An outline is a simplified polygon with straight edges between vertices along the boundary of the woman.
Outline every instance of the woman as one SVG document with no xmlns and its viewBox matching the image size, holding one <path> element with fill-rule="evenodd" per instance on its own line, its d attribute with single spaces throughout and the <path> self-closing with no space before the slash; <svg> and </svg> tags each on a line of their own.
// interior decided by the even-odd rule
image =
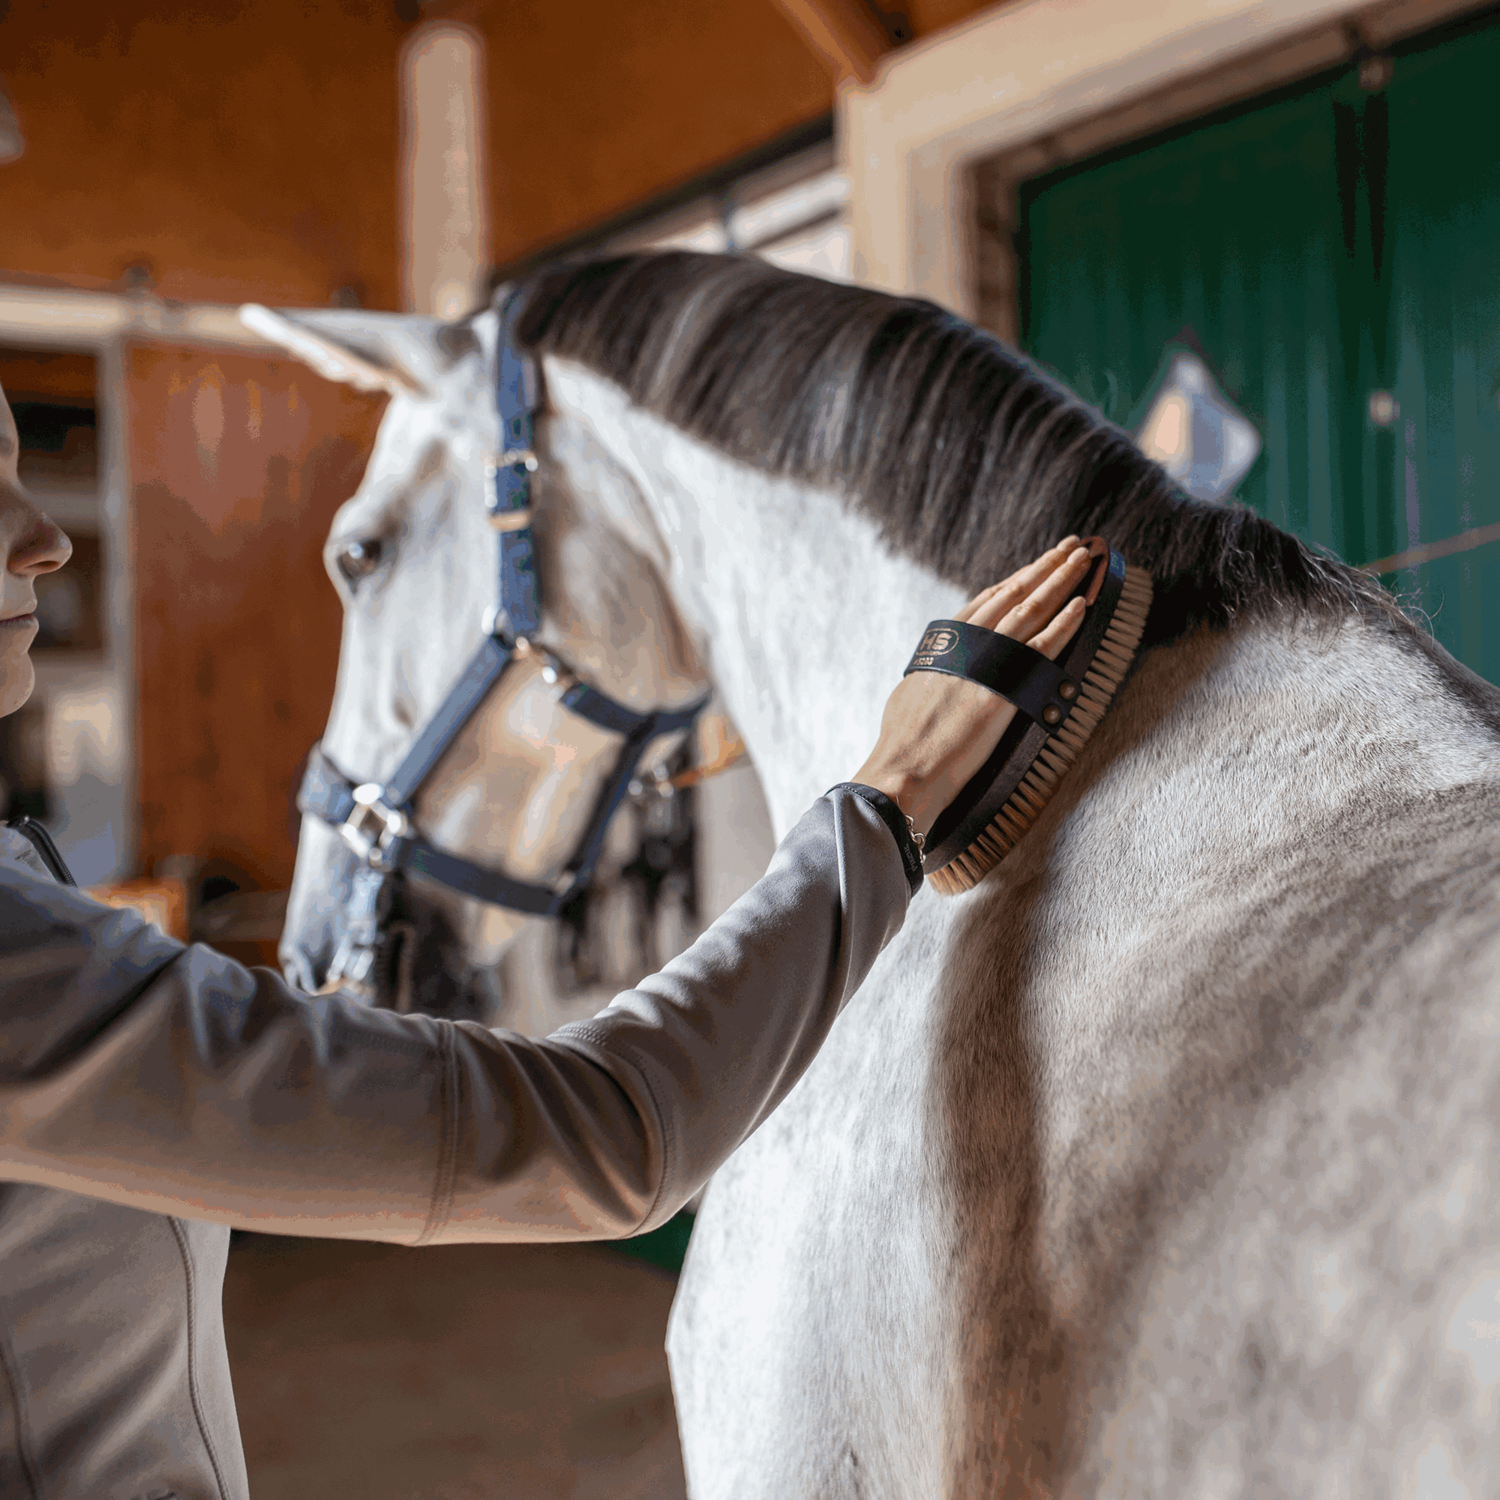
<svg viewBox="0 0 1500 1500">
<path fill-rule="evenodd" d="M 314 999 L 202 947 L 184 948 L 139 920 L 54 881 L 17 832 L 0 828 L 0 1304 L 0 1499 L 86 1495 L 106 1500 L 241 1500 L 247 1492 L 219 1312 L 229 1224 L 306 1235 L 434 1242 L 618 1237 L 657 1225 L 674 1213 L 787 1094 L 902 918 L 921 877 L 910 829 L 924 830 L 989 756 L 1014 710 L 967 681 L 917 672 L 892 692 L 875 749 L 853 779 L 819 799 L 782 843 L 765 877 L 685 954 L 591 1019 L 536 1042 L 477 1026 L 363 1009 L 337 996 Z M 70 544 L 20 491 L 16 427 L 0 394 L 0 712 L 14 712 L 31 692 L 34 578 L 65 563 Z M 1078 627 L 1081 603 L 1060 607 L 1088 566 L 1072 538 L 968 605 L 963 616 L 1056 655 Z"/>
</svg>

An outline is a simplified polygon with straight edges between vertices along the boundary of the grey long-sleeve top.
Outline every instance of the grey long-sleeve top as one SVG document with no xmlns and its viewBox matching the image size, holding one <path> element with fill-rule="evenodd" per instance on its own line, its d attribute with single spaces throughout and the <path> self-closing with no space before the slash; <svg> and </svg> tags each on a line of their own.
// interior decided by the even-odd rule
<svg viewBox="0 0 1500 1500">
<path fill-rule="evenodd" d="M 181 947 L 130 914 L 9 868 L 0 868 L 0 1177 L 89 1195 L 138 1209 L 288 1233 L 425 1243 L 621 1236 L 665 1222 L 779 1103 L 806 1068 L 839 1012 L 903 920 L 910 895 L 895 839 L 871 805 L 838 788 L 815 804 L 782 843 L 765 877 L 683 955 L 588 1021 L 536 1041 L 474 1025 L 368 1010 L 336 997 L 310 998 L 287 987 L 270 969 L 249 970 L 203 947 Z"/>
</svg>

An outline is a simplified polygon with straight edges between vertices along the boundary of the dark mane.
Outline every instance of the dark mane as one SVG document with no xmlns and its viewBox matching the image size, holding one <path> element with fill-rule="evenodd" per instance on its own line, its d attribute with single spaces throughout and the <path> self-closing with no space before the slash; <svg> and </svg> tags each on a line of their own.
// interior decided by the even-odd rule
<svg viewBox="0 0 1500 1500">
<path fill-rule="evenodd" d="M 756 260 L 676 252 L 619 257 L 552 268 L 532 279 L 519 335 L 530 348 L 579 360 L 622 387 L 635 402 L 737 460 L 841 493 L 878 522 L 891 544 L 972 592 L 1008 573 L 1068 533 L 1101 535 L 1156 581 L 1151 637 L 1166 640 L 1192 627 L 1292 609 L 1335 620 L 1356 612 L 1406 624 L 1374 579 L 1314 551 L 1246 508 L 1193 502 L 1119 430 L 1009 347 L 927 302 L 790 274 Z"/>
</svg>

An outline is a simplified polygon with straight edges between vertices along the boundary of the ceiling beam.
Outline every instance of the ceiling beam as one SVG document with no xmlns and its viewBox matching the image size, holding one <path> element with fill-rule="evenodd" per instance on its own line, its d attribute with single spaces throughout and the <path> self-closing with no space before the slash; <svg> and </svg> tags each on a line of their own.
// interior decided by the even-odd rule
<svg viewBox="0 0 1500 1500">
<path fill-rule="evenodd" d="M 777 9 L 784 15 L 838 81 L 854 79 L 862 83 L 872 83 L 878 61 L 892 46 L 892 38 L 887 27 L 867 0 L 771 0 Z"/>
</svg>

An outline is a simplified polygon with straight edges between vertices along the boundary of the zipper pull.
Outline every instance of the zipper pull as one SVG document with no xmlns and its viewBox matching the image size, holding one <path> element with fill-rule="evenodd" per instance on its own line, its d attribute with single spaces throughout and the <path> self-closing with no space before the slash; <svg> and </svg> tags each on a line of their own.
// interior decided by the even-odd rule
<svg viewBox="0 0 1500 1500">
<path fill-rule="evenodd" d="M 68 868 L 51 836 L 42 823 L 30 815 L 23 815 L 10 822 L 9 826 L 28 840 L 56 880 L 61 884 L 76 887 L 77 882 Z"/>
</svg>

